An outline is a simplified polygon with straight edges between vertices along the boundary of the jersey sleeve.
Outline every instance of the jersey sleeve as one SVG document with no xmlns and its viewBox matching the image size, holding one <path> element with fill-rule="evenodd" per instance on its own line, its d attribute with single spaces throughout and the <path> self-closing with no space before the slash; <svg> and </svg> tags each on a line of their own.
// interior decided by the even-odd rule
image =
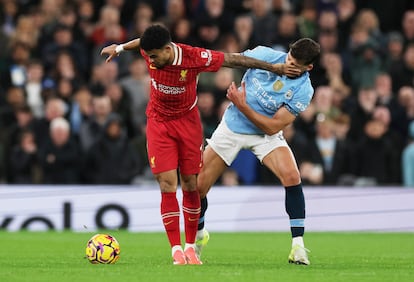
<svg viewBox="0 0 414 282">
<path fill-rule="evenodd" d="M 218 71 L 221 67 L 224 61 L 224 53 L 219 51 L 212 50 L 198 47 L 193 47 L 191 51 L 191 55 L 193 63 L 196 67 L 200 69 L 200 71 L 207 72 L 214 72 Z"/>
<path fill-rule="evenodd" d="M 309 84 L 304 84 L 296 90 L 292 90 L 296 93 L 292 93 L 292 99 L 288 101 L 290 102 L 285 103 L 285 106 L 288 110 L 290 112 L 296 116 L 297 116 L 302 112 L 307 109 L 312 99 L 314 91 L 313 87 Z M 285 95 L 289 95 L 287 92 Z"/>
<path fill-rule="evenodd" d="M 253 49 L 249 49 L 241 53 L 242 55 L 253 58 L 271 63 L 277 62 L 282 57 L 287 54 L 286 53 L 272 49 L 273 48 L 262 46 L 258 46 Z"/>
</svg>

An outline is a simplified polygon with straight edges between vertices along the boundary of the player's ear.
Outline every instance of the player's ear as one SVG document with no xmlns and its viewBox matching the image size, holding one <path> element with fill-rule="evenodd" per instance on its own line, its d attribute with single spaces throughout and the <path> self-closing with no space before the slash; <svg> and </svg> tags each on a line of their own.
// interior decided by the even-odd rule
<svg viewBox="0 0 414 282">
<path fill-rule="evenodd" d="M 163 49 L 165 51 L 170 52 L 172 50 L 172 46 L 169 44 L 168 44 L 164 46 Z"/>
<path fill-rule="evenodd" d="M 311 71 L 313 69 L 314 65 L 313 64 L 309 64 L 311 65 L 308 65 L 306 70 L 309 71 Z"/>
</svg>

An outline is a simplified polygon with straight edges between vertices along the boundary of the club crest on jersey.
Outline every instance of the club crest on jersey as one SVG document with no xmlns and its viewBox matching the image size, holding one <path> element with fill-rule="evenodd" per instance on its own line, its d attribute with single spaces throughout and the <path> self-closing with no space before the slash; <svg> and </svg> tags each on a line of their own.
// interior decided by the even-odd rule
<svg viewBox="0 0 414 282">
<path fill-rule="evenodd" d="M 151 63 L 149 66 L 150 69 L 157 69 L 157 67 Z"/>
<path fill-rule="evenodd" d="M 180 78 L 179 81 L 186 81 L 188 70 L 181 70 L 180 74 Z"/>
<path fill-rule="evenodd" d="M 151 168 L 155 168 L 156 167 L 155 162 L 155 156 L 152 156 L 150 159 L 150 164 Z"/>
<path fill-rule="evenodd" d="M 279 80 L 278 80 L 273 84 L 273 88 L 276 92 L 277 91 L 281 90 L 284 84 Z"/>
<path fill-rule="evenodd" d="M 293 95 L 293 91 L 289 89 L 285 94 L 286 95 L 284 95 L 286 99 L 291 99 Z"/>
</svg>

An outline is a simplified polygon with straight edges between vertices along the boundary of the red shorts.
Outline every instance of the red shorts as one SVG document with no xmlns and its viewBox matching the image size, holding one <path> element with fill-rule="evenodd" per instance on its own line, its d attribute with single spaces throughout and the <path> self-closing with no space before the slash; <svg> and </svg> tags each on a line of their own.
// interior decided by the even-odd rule
<svg viewBox="0 0 414 282">
<path fill-rule="evenodd" d="M 163 121 L 158 121 L 154 118 L 148 118 L 147 123 L 147 146 L 149 163 L 152 171 L 155 174 L 179 168 L 181 174 L 186 175 L 198 174 L 202 165 L 203 141 L 203 132 L 198 108 L 194 107 L 188 114 L 178 119 Z"/>
</svg>

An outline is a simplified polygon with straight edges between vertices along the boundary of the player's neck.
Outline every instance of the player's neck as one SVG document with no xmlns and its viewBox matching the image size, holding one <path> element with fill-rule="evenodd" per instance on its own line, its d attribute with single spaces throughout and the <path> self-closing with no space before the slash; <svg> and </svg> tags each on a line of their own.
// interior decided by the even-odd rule
<svg viewBox="0 0 414 282">
<path fill-rule="evenodd" d="M 168 65 L 172 65 L 174 61 L 175 57 L 175 53 L 174 49 L 175 51 L 174 47 L 175 48 L 174 44 L 170 43 L 170 47 L 172 47 L 168 49 L 169 51 L 169 56 Z"/>
</svg>

